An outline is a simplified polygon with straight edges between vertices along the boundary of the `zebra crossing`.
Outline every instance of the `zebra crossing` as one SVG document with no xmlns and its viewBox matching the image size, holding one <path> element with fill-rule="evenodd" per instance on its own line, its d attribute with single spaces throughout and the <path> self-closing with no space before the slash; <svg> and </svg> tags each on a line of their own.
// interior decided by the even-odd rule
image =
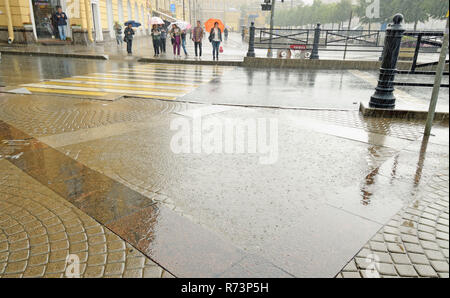
<svg viewBox="0 0 450 298">
<path fill-rule="evenodd" d="M 148 98 L 153 98 L 170 100 L 174 100 L 183 96 L 191 92 L 203 84 L 207 83 L 220 76 L 231 67 L 222 66 L 165 64 L 136 65 L 109 71 L 105 73 L 93 73 L 82 75 L 78 75 L 66 78 L 56 79 L 35 83 L 21 85 L 21 87 L 32 93 L 44 94 L 85 96 L 96 97 L 106 97 L 110 95 L 121 95 Z"/>
</svg>

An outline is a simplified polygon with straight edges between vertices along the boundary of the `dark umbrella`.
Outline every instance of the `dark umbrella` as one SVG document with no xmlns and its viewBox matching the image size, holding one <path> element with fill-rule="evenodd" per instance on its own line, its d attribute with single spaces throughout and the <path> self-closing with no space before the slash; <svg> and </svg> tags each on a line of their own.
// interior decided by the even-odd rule
<svg viewBox="0 0 450 298">
<path fill-rule="evenodd" d="M 125 24 L 125 26 L 129 26 L 130 23 L 132 26 L 133 27 L 140 27 L 141 25 L 141 23 L 137 22 L 133 21 L 135 20 L 129 20 L 131 21 L 127 21 Z"/>
</svg>

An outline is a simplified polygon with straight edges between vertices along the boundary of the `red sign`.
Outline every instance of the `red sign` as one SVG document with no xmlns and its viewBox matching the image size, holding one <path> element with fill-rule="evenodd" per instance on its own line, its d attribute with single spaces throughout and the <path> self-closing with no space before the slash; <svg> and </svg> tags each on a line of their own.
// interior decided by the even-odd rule
<svg viewBox="0 0 450 298">
<path fill-rule="evenodd" d="M 305 45 L 298 44 L 296 45 L 292 44 L 294 45 L 290 45 L 290 49 L 293 50 L 306 50 L 307 48 L 307 46 Z"/>
</svg>

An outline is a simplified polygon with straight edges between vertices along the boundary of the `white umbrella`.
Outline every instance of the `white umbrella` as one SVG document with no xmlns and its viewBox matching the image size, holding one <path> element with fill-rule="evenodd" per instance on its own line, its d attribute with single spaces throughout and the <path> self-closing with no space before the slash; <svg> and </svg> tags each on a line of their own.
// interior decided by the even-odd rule
<svg viewBox="0 0 450 298">
<path fill-rule="evenodd" d="M 155 24 L 159 25 L 161 24 L 165 24 L 163 20 L 161 18 L 157 17 L 152 17 L 150 20 L 150 25 L 155 25 Z"/>
<path fill-rule="evenodd" d="M 176 21 L 172 23 L 171 23 L 168 28 L 168 30 L 171 30 L 173 25 L 175 24 L 175 25 L 182 30 L 187 30 L 191 28 L 191 25 L 188 23 L 184 21 Z"/>
</svg>

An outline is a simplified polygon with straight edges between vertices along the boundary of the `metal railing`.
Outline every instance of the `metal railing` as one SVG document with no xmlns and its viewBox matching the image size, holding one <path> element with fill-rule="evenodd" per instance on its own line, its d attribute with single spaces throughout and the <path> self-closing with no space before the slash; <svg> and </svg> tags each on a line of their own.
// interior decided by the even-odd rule
<svg viewBox="0 0 450 298">
<path fill-rule="evenodd" d="M 334 51 L 342 51 L 341 47 L 347 46 L 349 50 L 360 51 L 368 51 L 365 49 L 355 49 L 362 47 L 369 47 L 380 53 L 383 47 L 382 42 L 383 31 L 369 30 L 327 30 L 320 30 L 320 37 L 318 46 L 323 49 Z M 271 41 L 272 49 L 286 49 L 293 45 L 305 45 L 307 50 L 312 50 L 314 45 L 314 37 L 316 29 L 273 29 L 272 40 L 270 37 L 270 29 L 264 28 L 255 28 L 255 48 L 260 49 L 265 49 L 269 47 Z"/>
<path fill-rule="evenodd" d="M 314 29 L 283 29 L 277 28 L 273 29 L 271 36 L 269 28 L 259 28 L 253 27 L 254 31 L 254 39 L 248 42 L 252 42 L 254 49 L 263 49 L 288 50 L 301 47 L 305 51 L 343 52 L 344 60 L 347 52 L 355 52 L 378 53 L 382 56 L 384 45 L 384 40 L 386 31 L 376 30 L 342 30 L 321 29 L 320 24 Z M 409 52 L 414 54 L 406 60 L 412 61 L 413 65 L 411 71 L 415 71 L 417 68 L 435 65 L 436 62 L 424 64 L 418 64 L 417 60 L 420 53 L 437 53 L 442 45 L 444 33 L 441 31 L 406 31 L 401 43 L 402 53 Z M 314 55 L 312 59 L 316 59 Z"/>
</svg>

